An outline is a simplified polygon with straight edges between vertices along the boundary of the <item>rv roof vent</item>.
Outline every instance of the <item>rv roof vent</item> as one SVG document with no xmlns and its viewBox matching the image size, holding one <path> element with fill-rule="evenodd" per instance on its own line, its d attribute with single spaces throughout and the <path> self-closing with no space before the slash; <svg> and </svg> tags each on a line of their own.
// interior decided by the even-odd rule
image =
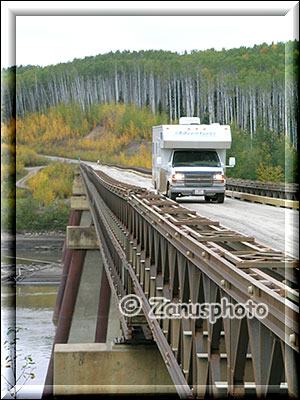
<svg viewBox="0 0 300 400">
<path fill-rule="evenodd" d="M 182 125 L 200 125 L 200 118 L 198 117 L 181 117 L 179 120 L 179 124 Z"/>
</svg>

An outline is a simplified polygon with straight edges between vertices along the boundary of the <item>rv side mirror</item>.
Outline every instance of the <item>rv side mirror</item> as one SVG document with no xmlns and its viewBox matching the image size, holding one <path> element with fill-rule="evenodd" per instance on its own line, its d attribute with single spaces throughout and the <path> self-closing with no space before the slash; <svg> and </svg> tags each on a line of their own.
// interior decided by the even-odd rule
<svg viewBox="0 0 300 400">
<path fill-rule="evenodd" d="M 236 163 L 236 161 L 235 157 L 230 157 L 229 160 L 229 167 L 234 167 Z"/>
<path fill-rule="evenodd" d="M 162 159 L 161 157 L 157 157 L 157 165 L 161 165 Z"/>
</svg>

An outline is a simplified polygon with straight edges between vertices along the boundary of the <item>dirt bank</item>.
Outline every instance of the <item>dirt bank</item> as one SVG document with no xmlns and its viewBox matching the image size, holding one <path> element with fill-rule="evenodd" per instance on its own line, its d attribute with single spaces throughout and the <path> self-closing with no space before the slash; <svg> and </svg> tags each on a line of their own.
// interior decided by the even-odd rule
<svg viewBox="0 0 300 400">
<path fill-rule="evenodd" d="M 1 251 L 2 255 L 1 262 L 1 279 L 2 283 L 11 283 L 15 282 L 33 284 L 41 283 L 54 284 L 59 284 L 62 270 L 61 260 L 65 237 L 65 232 L 60 231 L 56 232 L 52 231 L 50 232 L 41 232 L 37 233 L 31 232 L 25 232 L 21 234 L 14 235 L 6 233 L 1 233 Z"/>
</svg>

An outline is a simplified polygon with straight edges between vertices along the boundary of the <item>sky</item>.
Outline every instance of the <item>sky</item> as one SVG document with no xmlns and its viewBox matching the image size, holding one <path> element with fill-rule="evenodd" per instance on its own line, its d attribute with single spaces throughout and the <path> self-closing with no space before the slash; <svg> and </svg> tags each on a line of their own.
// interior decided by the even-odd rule
<svg viewBox="0 0 300 400">
<path fill-rule="evenodd" d="M 2 57 L 1 66 L 5 68 L 11 65 L 35 65 L 44 66 L 71 61 L 75 58 L 82 58 L 119 50 L 167 50 L 180 53 L 213 48 L 217 50 L 236 48 L 243 46 L 250 47 L 256 44 L 284 42 L 295 38 L 295 23 L 293 19 L 293 10 L 288 12 L 299 2 L 295 1 L 243 2 L 140 2 L 76 2 L 17 2 L 3 1 L 1 5 L 3 17 L 1 21 L 2 29 Z M 137 14 L 145 13 L 149 10 L 157 14 L 172 13 L 178 15 L 137 15 L 133 16 L 123 15 L 97 15 L 110 10 L 121 13 L 137 9 L 137 3 L 140 8 Z M 15 42 L 9 27 L 11 9 L 16 15 L 16 31 Z M 190 11 L 195 14 L 200 13 L 220 15 L 183 15 Z M 248 13 L 248 15 L 227 15 L 235 13 Z M 66 16 L 66 12 L 78 14 Z"/>
</svg>

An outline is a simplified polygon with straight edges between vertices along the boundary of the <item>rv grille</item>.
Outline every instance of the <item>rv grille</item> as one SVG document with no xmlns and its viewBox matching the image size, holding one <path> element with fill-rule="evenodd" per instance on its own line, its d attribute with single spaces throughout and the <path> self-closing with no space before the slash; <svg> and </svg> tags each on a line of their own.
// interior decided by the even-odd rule
<svg viewBox="0 0 300 400">
<path fill-rule="evenodd" d="M 189 187 L 202 187 L 213 186 L 213 174 L 211 173 L 185 173 L 184 186 Z"/>
</svg>

